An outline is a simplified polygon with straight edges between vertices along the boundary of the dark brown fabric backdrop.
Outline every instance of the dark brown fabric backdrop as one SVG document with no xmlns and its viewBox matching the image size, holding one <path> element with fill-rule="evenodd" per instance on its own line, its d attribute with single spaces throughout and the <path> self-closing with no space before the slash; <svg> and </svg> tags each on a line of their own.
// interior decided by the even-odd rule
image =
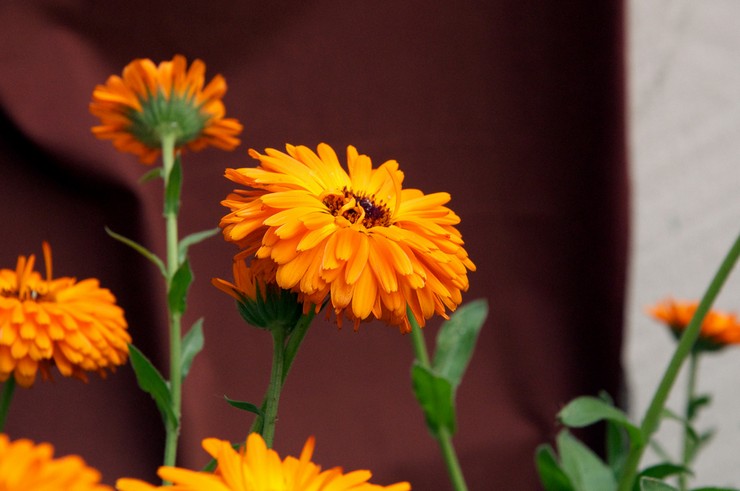
<svg viewBox="0 0 740 491">
<path fill-rule="evenodd" d="M 492 310 L 458 397 L 459 430 L 455 440 L 471 490 L 539 489 L 533 463 L 534 446 L 555 436 L 555 412 L 575 395 L 619 391 L 622 312 L 628 224 L 624 121 L 623 5 L 612 1 L 532 2 L 509 0 L 437 2 L 409 1 L 159 1 L 7 0 L 0 3 L 0 222 L 0 267 L 14 268 L 17 254 L 40 253 L 42 239 L 52 242 L 56 276 L 99 277 L 125 308 L 134 341 L 161 367 L 167 363 L 162 282 L 150 264 L 103 233 L 106 225 L 161 252 L 164 239 L 159 184 L 137 184 L 146 167 L 90 135 L 96 121 L 86 110 L 93 88 L 137 56 L 158 62 L 179 53 L 206 61 L 208 78 L 222 72 L 228 83 L 227 114 L 244 123 L 243 144 L 234 154 L 213 150 L 186 155 L 182 234 L 214 227 L 224 212 L 219 202 L 233 187 L 222 175 L 225 168 L 254 165 L 245 149 L 328 142 L 342 154 L 349 143 L 371 156 L 376 165 L 395 157 L 406 174 L 405 185 L 431 192 L 449 190 L 470 255 L 477 265 L 466 300 L 486 297 Z M 312 328 L 286 385 L 275 446 L 282 455 L 296 454 L 309 434 L 317 437 L 316 461 L 325 466 L 372 469 L 379 484 L 408 479 L 417 490 L 449 490 L 441 460 L 410 391 L 411 340 L 380 324 L 363 325 L 358 334 L 320 322 Z M 107 483 L 123 475 L 152 479 L 161 459 L 164 433 L 154 403 L 138 390 L 129 365 L 104 381 L 94 376 L 88 384 L 60 378 L 17 392 L 6 430 L 12 437 L 54 442 L 59 455 L 76 453 L 101 470 Z M 242 324 L 230 299 L 209 285 L 211 276 L 229 277 L 233 247 L 216 238 L 193 248 L 194 285 L 185 325 L 204 315 L 206 344 L 185 384 L 184 421 L 179 463 L 197 468 L 207 460 L 198 443 L 203 437 L 243 438 L 251 419 L 223 402 L 223 396 L 258 402 L 268 381 L 271 337 Z"/>
</svg>

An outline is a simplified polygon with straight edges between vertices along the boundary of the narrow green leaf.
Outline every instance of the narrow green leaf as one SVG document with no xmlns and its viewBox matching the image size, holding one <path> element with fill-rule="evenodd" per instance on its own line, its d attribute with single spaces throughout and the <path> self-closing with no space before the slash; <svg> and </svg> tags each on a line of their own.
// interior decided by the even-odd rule
<svg viewBox="0 0 740 491">
<path fill-rule="evenodd" d="M 176 215 L 179 213 L 180 201 L 180 197 L 182 185 L 182 168 L 180 156 L 178 154 L 169 175 L 165 191 L 164 202 L 164 215 Z"/>
<path fill-rule="evenodd" d="M 700 409 L 707 406 L 711 403 L 711 395 L 702 395 L 694 398 L 690 401 L 687 413 L 689 421 L 693 421 L 697 415 Z"/>
<path fill-rule="evenodd" d="M 162 167 L 156 167 L 142 175 L 139 179 L 139 183 L 143 183 L 151 181 L 158 178 L 161 178 L 163 174 L 163 170 Z"/>
<path fill-rule="evenodd" d="M 105 230 L 107 234 L 116 240 L 130 247 L 141 254 L 147 259 L 157 266 L 163 276 L 166 278 L 166 269 L 162 260 L 155 254 L 136 242 L 112 231 L 112 230 L 105 226 Z"/>
<path fill-rule="evenodd" d="M 448 380 L 454 389 L 458 387 L 471 358 L 480 331 L 488 314 L 488 305 L 486 300 L 478 299 L 459 307 L 442 326 L 437 336 L 435 353 L 432 365 L 436 373 Z"/>
<path fill-rule="evenodd" d="M 412 365 L 412 382 L 414 393 L 425 415 L 427 426 L 434 436 L 438 436 L 440 428 L 447 428 L 451 435 L 455 433 L 455 412 L 453 398 L 453 390 L 450 382 L 446 379 L 437 375 L 417 362 Z"/>
<path fill-rule="evenodd" d="M 573 491 L 573 488 L 567 476 L 560 467 L 558 463 L 552 447 L 547 444 L 542 444 L 536 449 L 535 462 L 541 483 L 546 491 Z"/>
<path fill-rule="evenodd" d="M 170 285 L 168 293 L 168 304 L 171 312 L 181 314 L 185 311 L 187 292 L 189 287 L 193 280 L 193 276 L 192 271 L 189 265 L 189 261 L 186 261 L 182 263 L 173 276 Z"/>
<path fill-rule="evenodd" d="M 203 318 L 199 318 L 193 325 L 184 337 L 182 342 L 181 363 L 181 375 L 183 381 L 189 372 L 194 358 L 203 348 L 204 344 L 204 339 L 202 327 L 203 322 Z"/>
<path fill-rule="evenodd" d="M 629 420 L 629 417 L 621 410 L 599 398 L 587 396 L 583 396 L 575 399 L 565 406 L 558 415 L 559 420 L 565 425 L 569 427 L 579 428 L 591 425 L 599 421 L 606 420 L 610 421 L 624 428 L 630 436 L 630 441 L 632 445 L 640 445 L 644 440 L 641 430 Z"/>
<path fill-rule="evenodd" d="M 694 488 L 690 491 L 740 491 L 736 488 L 720 487 L 715 487 L 711 486 L 709 487 Z"/>
<path fill-rule="evenodd" d="M 232 400 L 226 396 L 224 396 L 227 403 L 233 407 L 242 410 L 252 413 L 260 417 L 263 417 L 263 412 L 261 408 L 249 402 Z"/>
<path fill-rule="evenodd" d="M 179 242 L 178 251 L 180 262 L 182 262 L 186 259 L 189 247 L 209 238 L 217 234 L 221 229 L 217 227 L 214 228 L 191 234 L 185 237 Z"/>
<path fill-rule="evenodd" d="M 153 398 L 162 416 L 163 422 L 167 425 L 176 426 L 178 423 L 177 418 L 172 408 L 171 394 L 167 383 L 161 374 L 141 351 L 132 344 L 129 344 L 129 349 L 131 364 L 135 373 L 139 387 Z"/>
<path fill-rule="evenodd" d="M 676 488 L 659 480 L 651 478 L 645 477 L 640 480 L 640 491 L 678 491 Z"/>
<path fill-rule="evenodd" d="M 561 462 L 561 467 L 571 482 L 575 491 L 615 491 L 617 487 L 617 482 L 612 471 L 596 454 L 570 434 L 567 430 L 562 430 L 557 437 L 558 452 Z"/>
<path fill-rule="evenodd" d="M 664 479 L 664 478 L 681 474 L 686 474 L 691 475 L 692 471 L 687 467 L 681 465 L 665 462 L 664 463 L 656 464 L 641 471 L 638 476 L 638 480 L 642 477 L 648 477 L 656 479 Z"/>
</svg>

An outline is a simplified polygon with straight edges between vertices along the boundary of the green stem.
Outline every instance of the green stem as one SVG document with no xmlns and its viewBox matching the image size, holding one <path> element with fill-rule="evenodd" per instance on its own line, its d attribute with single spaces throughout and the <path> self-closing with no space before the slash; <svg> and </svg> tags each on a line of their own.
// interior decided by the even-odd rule
<svg viewBox="0 0 740 491">
<path fill-rule="evenodd" d="M 283 379 L 285 347 L 285 329 L 277 328 L 272 330 L 273 342 L 273 357 L 271 374 L 264 407 L 264 423 L 262 435 L 268 448 L 272 448 L 274 437 L 278 406 L 284 378 Z"/>
<path fill-rule="evenodd" d="M 440 427 L 436 433 L 436 438 L 440 447 L 448 472 L 454 491 L 467 491 L 467 487 L 452 441 L 452 436 L 446 428 Z M 419 326 L 410 308 L 407 308 L 407 314 L 411 326 L 412 342 L 416 359 L 424 368 L 432 370 L 430 359 L 422 330 Z"/>
<path fill-rule="evenodd" d="M 659 425 L 662 413 L 667 399 L 683 363 L 690 353 L 700 332 L 702 322 L 731 272 L 740 254 L 740 234 L 728 252 L 702 298 L 693 317 L 681 337 L 674 353 L 647 410 L 641 426 L 643 441 L 642 445 L 633 445 L 629 452 L 619 484 L 618 491 L 631 491 L 633 487 L 640 461 L 647 445 Z"/>
<path fill-rule="evenodd" d="M 696 383 L 698 368 L 698 364 L 699 354 L 693 349 L 689 358 L 687 387 L 685 411 L 685 421 L 683 437 L 683 442 L 682 463 L 684 467 L 688 467 L 692 458 L 690 454 L 691 452 L 690 436 L 689 434 L 690 426 L 694 420 L 695 412 L 692 408 L 696 393 Z M 687 483 L 688 479 L 685 473 L 679 474 L 679 490 L 684 491 L 688 489 Z"/>
<path fill-rule="evenodd" d="M 182 391 L 181 362 L 181 314 L 170 310 L 168 301 L 168 314 L 170 345 L 170 386 L 172 409 L 176 417 L 176 422 L 166 424 L 166 436 L 164 462 L 164 466 L 172 466 L 176 464 L 177 445 L 180 428 Z M 178 215 L 172 206 L 165 205 L 167 268 L 167 287 L 169 293 L 173 278 L 180 264 L 178 248 Z M 176 136 L 173 132 L 162 136 L 162 155 L 165 190 L 165 200 L 168 187 L 170 175 L 174 165 L 175 155 L 175 142 Z"/>
<path fill-rule="evenodd" d="M 283 365 L 280 384 L 282 389 L 298 350 L 310 326 L 315 315 L 314 309 L 311 309 L 307 314 L 303 314 L 296 323 L 296 325 L 289 336 L 283 352 Z M 250 433 L 257 432 L 263 435 L 264 429 L 264 417 L 257 416 L 250 428 Z M 265 414 L 269 389 L 263 401 L 261 408 L 263 415 Z"/>
<path fill-rule="evenodd" d="M 2 393 L 0 396 L 0 433 L 4 431 L 5 424 L 10 406 L 13 396 L 16 383 L 14 377 L 11 375 L 3 385 Z"/>
</svg>

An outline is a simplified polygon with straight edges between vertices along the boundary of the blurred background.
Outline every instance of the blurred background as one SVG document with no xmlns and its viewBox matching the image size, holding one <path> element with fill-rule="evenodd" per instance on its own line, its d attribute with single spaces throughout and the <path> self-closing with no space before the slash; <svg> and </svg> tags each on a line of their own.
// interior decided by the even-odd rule
<svg viewBox="0 0 740 491">
<path fill-rule="evenodd" d="M 580 0 L 566 4 L 507 0 L 441 2 L 349 1 L 161 1 L 10 0 L 0 3 L 0 224 L 0 267 L 14 268 L 18 254 L 40 253 L 43 239 L 53 244 L 55 276 L 95 277 L 114 292 L 127 315 L 134 342 L 161 368 L 168 363 L 163 285 L 151 264 L 104 234 L 104 225 L 162 254 L 164 240 L 159 183 L 136 182 L 149 169 L 90 134 L 97 121 L 86 110 L 94 88 L 138 56 L 167 61 L 176 53 L 206 61 L 208 79 L 220 72 L 228 82 L 227 114 L 245 124 L 241 147 L 231 154 L 211 149 L 185 155 L 182 235 L 214 227 L 226 211 L 219 203 L 233 187 L 223 176 L 224 168 L 254 165 L 245 150 L 327 142 L 340 153 L 351 143 L 378 165 L 389 158 L 399 160 L 407 187 L 450 192 L 468 253 L 477 265 L 466 300 L 488 298 L 491 310 L 466 378 L 458 390 L 456 447 L 471 489 L 539 489 L 533 462 L 534 448 L 557 434 L 556 412 L 575 396 L 603 391 L 623 399 L 622 340 L 625 315 L 630 217 L 639 217 L 650 193 L 640 181 L 631 215 L 627 157 L 625 5 L 619 2 Z M 324 467 L 371 468 L 376 484 L 408 480 L 418 490 L 449 490 L 441 458 L 410 391 L 411 339 L 384 325 L 369 323 L 356 332 L 319 321 L 311 329 L 284 388 L 275 445 L 282 455 L 297 454 L 309 434 L 317 437 L 315 460 Z M 123 475 L 153 480 L 162 456 L 164 432 L 154 403 L 138 389 L 128 365 L 104 381 L 94 376 L 88 384 L 60 378 L 17 392 L 6 429 L 11 437 L 53 442 L 59 455 L 80 454 L 111 483 Z M 205 316 L 206 351 L 199 355 L 185 384 L 179 465 L 197 469 L 207 461 L 199 443 L 205 437 L 243 440 L 252 417 L 227 405 L 222 397 L 259 402 L 267 384 L 272 340 L 265 333 L 242 324 L 231 299 L 209 285 L 212 277 L 229 278 L 234 247 L 217 237 L 191 249 L 195 277 L 184 325 Z M 685 99 L 686 87 L 679 84 L 670 100 L 638 91 L 635 107 L 651 125 L 633 127 L 634 139 L 662 145 L 646 155 L 634 150 L 636 163 L 677 165 L 667 154 L 684 147 L 686 168 L 696 163 L 699 148 L 715 149 L 693 114 L 681 112 L 687 131 L 696 131 L 698 147 L 689 150 L 687 138 L 671 139 L 655 112 Z M 680 250 L 675 214 L 663 228 L 637 225 L 637 243 Z M 643 43 L 676 62 L 690 40 L 670 41 L 669 21 L 686 27 L 689 14 L 669 9 L 664 40 Z M 666 177 L 650 182 L 685 205 L 685 197 L 664 185 L 671 179 L 689 184 L 688 172 L 665 169 Z M 719 222 L 689 237 L 696 249 L 721 238 Z M 664 265 L 660 273 L 684 280 L 688 259 Z M 648 325 L 638 331 L 656 339 L 656 353 L 670 341 L 658 327 Z M 632 336 L 629 364 L 637 369 L 644 344 Z M 685 227 L 708 227 L 697 210 L 681 216 Z M 730 141 L 730 117 L 710 120 L 719 133 Z M 634 288 L 635 305 L 654 300 L 654 295 Z M 602 448 L 599 430 L 582 435 L 595 448 Z M 722 86 L 717 80 L 717 105 L 730 112 Z M 716 189 L 706 185 L 707 197 L 717 206 L 723 201 Z M 676 293 L 677 281 L 666 281 L 658 294 Z M 729 191 L 730 180 L 719 169 L 712 174 Z M 673 72 L 663 70 L 654 80 L 670 81 Z M 432 338 L 440 321 L 429 324 L 427 339 Z M 709 272 L 719 259 L 708 253 Z M 631 327 L 646 321 L 630 315 Z"/>
<path fill-rule="evenodd" d="M 647 306 L 670 296 L 685 299 L 699 299 L 737 235 L 740 216 L 740 200 L 736 199 L 740 181 L 738 129 L 740 125 L 740 66 L 736 60 L 740 44 L 740 32 L 735 21 L 740 13 L 740 3 L 714 0 L 699 3 L 681 0 L 655 0 L 629 2 L 629 118 L 630 168 L 632 175 L 632 236 L 625 357 L 632 412 L 641 417 L 672 353 L 673 341 L 667 330 L 644 314 Z M 698 428 L 717 430 L 714 438 L 696 461 L 696 485 L 740 485 L 736 468 L 740 428 L 737 382 L 740 371 L 740 352 L 733 348 L 704 357 L 699 370 L 699 389 L 713 396 L 712 404 L 699 418 Z M 715 303 L 717 309 L 739 312 L 740 306 L 740 278 L 736 270 Z M 678 425 L 665 423 L 658 438 L 668 447 L 678 445 Z M 680 377 L 668 406 L 681 411 L 686 380 Z"/>
</svg>

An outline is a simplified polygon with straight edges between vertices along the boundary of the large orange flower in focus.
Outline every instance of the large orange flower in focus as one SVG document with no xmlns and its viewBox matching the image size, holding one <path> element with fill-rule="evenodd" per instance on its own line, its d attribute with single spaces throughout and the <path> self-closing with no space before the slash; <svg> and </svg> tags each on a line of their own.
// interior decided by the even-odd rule
<svg viewBox="0 0 740 491">
<path fill-rule="evenodd" d="M 356 325 L 372 316 L 408 332 L 410 327 L 406 309 L 408 305 L 421 326 L 435 313 L 444 317 L 462 302 L 462 294 L 469 286 L 467 273 L 476 269 L 463 246 L 461 235 L 456 226 L 461 219 L 447 206 L 451 196 L 444 192 L 427 195 L 416 189 L 402 189 L 404 175 L 393 159 L 374 169 L 368 156 L 359 154 L 353 145 L 347 148 L 347 173 L 342 167 L 334 150 L 322 142 L 315 153 L 307 147 L 287 145 L 287 153 L 267 148 L 265 155 L 250 149 L 250 155 L 261 163 L 255 168 L 226 169 L 226 178 L 251 189 L 237 189 L 221 203 L 231 210 L 220 222 L 225 239 L 243 248 L 242 257 L 254 254 L 260 259 L 269 258 L 277 264 L 275 280 L 281 288 L 296 290 L 310 303 L 321 305 L 328 296 L 339 323 L 344 316 Z"/>
</svg>

